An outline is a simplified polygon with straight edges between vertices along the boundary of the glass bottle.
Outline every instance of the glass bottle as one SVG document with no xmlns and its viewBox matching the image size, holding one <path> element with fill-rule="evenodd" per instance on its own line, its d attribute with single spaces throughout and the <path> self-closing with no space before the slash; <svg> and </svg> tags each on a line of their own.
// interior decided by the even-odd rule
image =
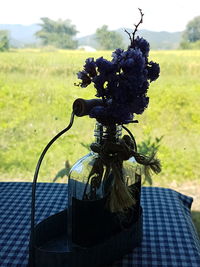
<svg viewBox="0 0 200 267">
<path fill-rule="evenodd" d="M 105 159 L 102 160 L 100 154 L 91 150 L 89 153 L 77 161 L 70 170 L 68 184 L 68 210 L 69 214 L 68 223 L 68 230 L 69 246 L 71 250 L 79 246 L 84 247 L 89 247 L 105 240 L 114 234 L 129 226 L 132 221 L 134 221 L 134 216 L 139 212 L 140 202 L 141 174 L 140 168 L 134 157 L 129 158 L 129 160 L 124 160 L 120 170 L 123 174 L 123 183 L 130 187 L 134 200 L 134 205 L 124 211 L 114 212 L 109 209 L 109 199 L 113 185 L 113 171 Z M 95 144 L 97 147 L 101 147 L 109 142 L 114 144 L 118 144 L 122 134 L 122 125 L 114 125 L 104 126 L 100 123 L 96 123 L 94 134 L 95 138 Z M 109 158 L 114 155 L 109 154 Z"/>
</svg>

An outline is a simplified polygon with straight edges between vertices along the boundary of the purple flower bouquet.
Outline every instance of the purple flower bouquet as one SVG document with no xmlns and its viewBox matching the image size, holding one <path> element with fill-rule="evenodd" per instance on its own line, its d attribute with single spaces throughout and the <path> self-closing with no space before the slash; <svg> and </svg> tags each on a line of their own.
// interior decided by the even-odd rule
<svg viewBox="0 0 200 267">
<path fill-rule="evenodd" d="M 151 82 L 156 80 L 159 76 L 160 70 L 159 64 L 152 61 L 149 62 L 148 56 L 149 58 L 150 44 L 143 38 L 138 36 L 135 38 L 136 31 L 142 20 L 143 15 L 140 9 L 141 15 L 141 20 L 136 26 L 135 31 L 131 34 L 126 31 L 128 33 L 130 40 L 130 44 L 127 50 L 125 50 L 118 48 L 112 54 L 112 60 L 110 61 L 101 57 L 97 59 L 91 58 L 86 59 L 83 71 L 78 72 L 78 78 L 82 80 L 78 85 L 83 88 L 88 86 L 89 84 L 93 83 L 96 90 L 96 96 L 103 99 L 103 105 L 94 107 L 88 115 L 92 118 L 96 118 L 98 122 L 107 125 L 111 123 L 124 124 L 130 123 L 133 119 L 135 114 L 142 114 L 147 107 L 149 102 L 149 98 L 147 94 L 148 89 Z"/>
</svg>

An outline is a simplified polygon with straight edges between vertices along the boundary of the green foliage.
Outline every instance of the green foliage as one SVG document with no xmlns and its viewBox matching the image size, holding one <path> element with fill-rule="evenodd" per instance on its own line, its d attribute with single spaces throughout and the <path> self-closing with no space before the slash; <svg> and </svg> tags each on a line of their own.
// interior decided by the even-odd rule
<svg viewBox="0 0 200 267">
<path fill-rule="evenodd" d="M 41 18 L 42 22 L 40 25 L 42 29 L 36 33 L 36 36 L 41 39 L 43 44 L 46 45 L 52 45 L 58 48 L 65 49 L 73 49 L 77 47 L 77 42 L 72 38 L 76 35 L 77 31 L 75 26 L 71 24 L 71 20 L 61 20 L 55 21 L 45 17 L 46 18 Z"/>
<path fill-rule="evenodd" d="M 152 138 L 150 136 L 146 138 L 147 139 L 142 140 L 142 142 L 136 146 L 138 147 L 138 152 L 144 155 L 148 155 L 149 156 L 155 154 L 157 154 L 160 144 L 161 144 L 161 139 L 162 141 L 163 136 L 159 137 L 160 138 L 156 137 L 153 141 Z"/>
<path fill-rule="evenodd" d="M 8 51 L 9 49 L 9 39 L 8 32 L 3 30 L 0 30 L 0 50 L 1 52 Z"/>
<path fill-rule="evenodd" d="M 179 47 L 181 48 L 179 49 L 191 49 L 190 46 L 191 48 L 191 44 L 187 41 L 182 40 L 180 43 Z"/>
<path fill-rule="evenodd" d="M 180 44 L 180 48 L 183 49 L 199 50 L 200 50 L 200 40 L 199 40 L 195 42 L 182 41 Z"/>
<path fill-rule="evenodd" d="M 200 16 L 196 17 L 188 23 L 185 30 L 183 34 L 183 44 L 182 48 L 184 48 L 184 44 L 185 42 L 188 43 L 186 42 L 192 43 L 196 42 L 200 40 Z"/>
<path fill-rule="evenodd" d="M 150 136 L 140 142 L 142 143 L 137 144 L 138 152 L 146 156 L 150 157 L 150 158 L 154 156 L 156 157 L 156 153 L 157 154 L 163 138 L 163 136 L 159 137 L 155 137 L 154 141 Z M 149 176 L 145 176 L 143 182 L 144 183 L 149 183 L 151 186 L 153 183 L 153 181 L 151 175 Z"/>
<path fill-rule="evenodd" d="M 97 29 L 96 32 L 96 39 L 98 43 L 99 47 L 99 49 L 104 50 L 114 50 L 117 48 L 122 48 L 124 47 L 123 40 L 122 36 L 118 33 L 114 31 L 109 31 L 107 25 L 103 25 L 102 27 Z"/>
</svg>

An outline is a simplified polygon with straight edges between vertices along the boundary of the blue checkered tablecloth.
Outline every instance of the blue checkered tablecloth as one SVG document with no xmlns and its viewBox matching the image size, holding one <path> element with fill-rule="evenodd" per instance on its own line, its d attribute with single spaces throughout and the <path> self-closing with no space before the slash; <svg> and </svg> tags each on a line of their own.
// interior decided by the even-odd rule
<svg viewBox="0 0 200 267">
<path fill-rule="evenodd" d="M 125 256 L 119 261 L 112 265 L 113 267 L 138 266 L 165 266 L 169 267 L 173 266 L 180 267 L 200 267 L 200 242 L 191 219 L 190 209 L 193 199 L 170 189 L 151 187 L 142 187 L 142 193 L 141 202 L 144 214 L 143 231 L 143 241 L 140 247 L 136 248 L 132 253 Z M 28 249 L 30 225 L 31 183 L 11 182 L 2 182 L 0 185 L 0 267 L 20 267 L 27 266 L 28 256 Z M 51 215 L 65 208 L 67 201 L 67 184 L 42 183 L 38 183 L 37 188 L 36 223 Z"/>
</svg>

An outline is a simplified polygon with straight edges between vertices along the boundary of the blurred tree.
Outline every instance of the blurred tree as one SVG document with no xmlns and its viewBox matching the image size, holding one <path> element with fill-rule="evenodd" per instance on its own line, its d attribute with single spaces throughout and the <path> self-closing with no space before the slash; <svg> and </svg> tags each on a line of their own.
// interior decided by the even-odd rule
<svg viewBox="0 0 200 267">
<path fill-rule="evenodd" d="M 99 45 L 99 49 L 106 50 L 112 50 L 118 48 L 123 48 L 124 46 L 123 40 L 122 36 L 118 33 L 114 31 L 109 31 L 107 25 L 103 25 L 102 27 L 97 29 L 95 35 L 96 33 L 96 39 Z"/>
<path fill-rule="evenodd" d="M 183 37 L 185 41 L 194 42 L 198 41 L 199 39 L 200 41 L 200 16 L 196 17 L 193 20 L 189 21 L 184 32 Z"/>
<path fill-rule="evenodd" d="M 0 51 L 8 51 L 9 49 L 9 36 L 8 31 L 4 30 L 0 30 Z"/>
<path fill-rule="evenodd" d="M 196 46 L 196 43 L 200 41 L 200 16 L 196 17 L 193 20 L 189 21 L 184 32 L 183 31 L 182 42 L 180 43 L 180 47 L 183 49 L 198 49 L 199 45 L 198 43 Z"/>
<path fill-rule="evenodd" d="M 77 34 L 76 26 L 71 24 L 71 21 L 67 19 L 68 20 L 62 20 L 60 19 L 56 21 L 50 19 L 46 17 L 42 18 L 41 17 L 42 23 L 43 24 L 38 24 L 41 26 L 41 30 L 37 32 L 36 31 L 36 36 L 41 39 L 43 44 L 46 45 L 52 45 L 58 48 L 65 49 L 73 49 L 77 47 L 77 41 L 72 38 Z"/>
</svg>

